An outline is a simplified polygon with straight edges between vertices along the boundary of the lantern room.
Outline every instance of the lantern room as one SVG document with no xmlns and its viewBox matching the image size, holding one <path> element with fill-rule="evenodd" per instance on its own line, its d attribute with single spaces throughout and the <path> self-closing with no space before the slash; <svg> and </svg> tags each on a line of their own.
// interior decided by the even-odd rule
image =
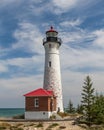
<svg viewBox="0 0 104 130">
<path fill-rule="evenodd" d="M 58 32 L 56 30 L 55 31 L 51 25 L 50 30 L 46 31 L 46 38 L 43 39 L 43 45 L 48 42 L 56 42 L 60 44 L 61 46 L 61 40 L 62 39 L 58 38 Z"/>
</svg>

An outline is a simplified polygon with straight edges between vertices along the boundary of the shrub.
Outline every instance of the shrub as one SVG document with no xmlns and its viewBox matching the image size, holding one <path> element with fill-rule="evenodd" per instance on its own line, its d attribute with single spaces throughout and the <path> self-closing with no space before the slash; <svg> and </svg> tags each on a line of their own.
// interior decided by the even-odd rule
<svg viewBox="0 0 104 130">
<path fill-rule="evenodd" d="M 56 119 L 56 117 L 57 116 L 54 115 L 50 116 L 50 119 Z"/>
<path fill-rule="evenodd" d="M 47 129 L 50 130 L 48 129 L 53 128 L 59 125 L 60 124 L 54 123 L 50 125 Z"/>
<path fill-rule="evenodd" d="M 57 114 L 63 118 L 67 116 L 69 116 L 69 114 L 64 112 L 58 112 Z"/>
<path fill-rule="evenodd" d="M 5 128 L 10 128 L 11 125 L 7 123 L 4 122 L 0 124 L 0 130 L 7 129 Z"/>
<path fill-rule="evenodd" d="M 65 129 L 67 127 L 65 126 L 60 126 L 59 129 Z"/>
<path fill-rule="evenodd" d="M 7 128 L 4 126 L 0 126 L 0 130 L 3 130 Z"/>
<path fill-rule="evenodd" d="M 24 114 L 20 115 L 13 116 L 13 119 L 24 119 Z"/>
<path fill-rule="evenodd" d="M 43 123 L 42 122 L 38 122 L 40 123 L 35 127 L 43 127 Z"/>
</svg>

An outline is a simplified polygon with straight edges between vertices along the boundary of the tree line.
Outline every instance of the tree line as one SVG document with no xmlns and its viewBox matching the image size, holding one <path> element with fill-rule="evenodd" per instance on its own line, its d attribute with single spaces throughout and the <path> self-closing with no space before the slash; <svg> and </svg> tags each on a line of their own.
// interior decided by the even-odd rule
<svg viewBox="0 0 104 130">
<path fill-rule="evenodd" d="M 74 113 L 72 114 L 76 113 L 81 114 L 81 120 L 78 121 L 83 122 L 89 126 L 91 126 L 93 124 L 104 124 L 104 96 L 103 94 L 99 94 L 96 92 L 95 94 L 95 89 L 93 87 L 93 83 L 90 77 L 91 76 L 87 76 L 84 81 L 82 88 L 81 99 L 81 103 L 77 105 L 77 108 L 74 107 L 72 102 L 70 99 L 68 104 L 67 111 L 69 113 Z"/>
</svg>

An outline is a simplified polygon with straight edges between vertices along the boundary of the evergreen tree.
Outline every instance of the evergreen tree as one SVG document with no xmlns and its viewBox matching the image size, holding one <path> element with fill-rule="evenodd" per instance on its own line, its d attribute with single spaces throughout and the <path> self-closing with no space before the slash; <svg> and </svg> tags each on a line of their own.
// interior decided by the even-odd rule
<svg viewBox="0 0 104 130">
<path fill-rule="evenodd" d="M 83 114 L 83 106 L 78 104 L 76 110 L 77 113 L 79 114 Z"/>
<path fill-rule="evenodd" d="M 92 107 L 92 115 L 93 119 L 92 117 L 94 123 L 97 124 L 104 124 L 104 97 L 101 93 L 101 95 L 96 94 L 94 103 Z"/>
<path fill-rule="evenodd" d="M 84 92 L 81 93 L 82 97 L 82 102 L 81 100 L 82 103 L 84 115 L 89 126 L 90 126 L 92 119 L 92 106 L 94 102 L 94 88 L 92 86 L 93 84 L 90 77 L 88 75 L 84 81 L 83 90 L 82 91 Z"/>
<path fill-rule="evenodd" d="M 74 113 L 75 111 L 75 107 L 74 109 L 73 104 L 71 100 L 69 100 L 68 108 L 67 109 L 68 113 Z"/>
</svg>

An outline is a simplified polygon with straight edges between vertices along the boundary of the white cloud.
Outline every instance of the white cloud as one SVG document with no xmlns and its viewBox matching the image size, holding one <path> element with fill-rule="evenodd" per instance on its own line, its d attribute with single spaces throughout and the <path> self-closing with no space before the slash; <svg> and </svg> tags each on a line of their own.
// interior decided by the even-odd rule
<svg viewBox="0 0 104 130">
<path fill-rule="evenodd" d="M 70 69 L 66 71 L 63 71 L 62 74 L 62 79 L 63 89 L 63 93 L 64 103 L 66 107 L 68 103 L 68 100 L 71 99 L 74 103 L 76 106 L 79 102 L 80 104 L 81 98 L 81 96 L 82 88 L 84 80 L 88 74 L 91 78 L 93 83 L 93 87 L 95 88 L 95 93 L 96 91 L 100 93 L 102 92 L 103 93 L 104 76 L 104 72 L 98 72 L 88 73 L 74 72 L 70 71 Z"/>
<path fill-rule="evenodd" d="M 35 68 L 36 67 L 37 68 L 41 65 L 43 64 L 43 57 L 41 56 L 32 56 L 34 57 L 26 58 L 16 58 L 5 61 L 10 65 L 12 65 L 16 66 L 27 69 Z M 39 69 L 40 69 L 40 68 L 39 67 Z M 34 69 L 34 71 L 35 71 L 35 70 Z"/>
<path fill-rule="evenodd" d="M 39 1 L 33 0 L 30 1 L 36 4 L 39 3 L 43 2 L 41 1 L 43 0 L 37 0 Z"/>
<path fill-rule="evenodd" d="M 74 102 L 76 105 L 79 101 L 80 103 L 80 99 L 82 88 L 83 82 L 85 78 L 87 75 L 91 76 L 93 83 L 94 83 L 93 86 L 95 89 L 95 91 L 102 92 L 103 85 L 104 79 L 104 60 L 103 56 L 104 54 L 104 50 L 99 49 L 98 47 L 98 43 L 101 43 L 104 41 L 102 35 L 103 37 L 103 31 L 87 32 L 89 31 L 83 30 L 81 31 L 83 32 L 75 32 L 71 33 L 72 35 L 71 34 L 70 36 L 70 32 L 62 32 L 65 34 L 60 36 L 64 36 L 63 44 L 62 44 L 60 53 L 61 57 L 62 78 L 63 84 L 63 88 L 65 105 L 67 105 L 68 99 L 70 99 L 74 100 Z M 79 47 L 78 48 L 74 48 L 70 47 L 70 42 L 74 40 L 74 44 L 77 44 L 78 47 L 78 42 L 83 41 L 83 44 L 87 44 L 90 46 L 84 48 L 79 45 Z M 90 43 L 86 43 L 86 40 L 92 39 L 88 42 Z M 102 44 L 100 45 L 104 46 Z M 98 37 L 95 37 L 96 36 Z M 68 44 L 65 44 L 66 43 Z"/>
<path fill-rule="evenodd" d="M 67 11 L 67 10 L 72 8 L 73 7 L 77 4 L 78 0 L 54 0 L 52 1 L 53 3 L 54 7 L 55 6 L 54 10 L 55 9 L 57 13 L 63 12 Z"/>
<path fill-rule="evenodd" d="M 22 1 L 20 0 L 0 0 L 0 7 L 4 7 L 10 5 L 11 6 L 13 4 L 15 6 L 19 5 Z"/>
<path fill-rule="evenodd" d="M 31 92 L 32 89 L 35 89 L 39 87 L 42 87 L 42 81 L 43 83 L 42 76 L 40 75 L 35 75 L 37 76 L 32 76 L 22 77 L 18 77 L 7 79 L 0 79 L 0 83 L 2 87 L 7 89 L 14 90 L 18 90 L 19 89 L 25 92 L 29 90 L 29 88 Z M 37 82 L 38 81 L 40 82 Z"/>
<path fill-rule="evenodd" d="M 66 24 L 64 25 L 66 26 L 62 25 L 62 29 L 60 31 L 60 37 L 62 38 L 63 44 L 67 44 L 66 43 L 70 46 L 73 42 L 73 45 L 78 46 L 76 47 L 80 48 L 82 44 L 82 47 L 88 44 L 85 43 L 88 41 L 89 41 L 89 42 L 95 38 L 94 34 L 91 34 L 93 33 L 86 30 L 80 29 L 82 28 L 75 26 L 73 23 L 73 26 L 70 26 Z M 92 45 L 92 44 L 93 43 L 89 44 Z"/>
<path fill-rule="evenodd" d="M 73 26 L 77 26 L 81 24 L 83 22 L 79 19 L 75 19 L 77 20 L 65 21 L 59 24 L 62 26 L 65 27 Z"/>
<path fill-rule="evenodd" d="M 95 5 L 97 5 L 98 1 L 92 0 L 86 0 L 88 1 L 84 0 L 52 0 L 52 7 L 53 5 L 52 9 L 53 8 L 52 12 L 56 14 L 59 14 L 68 12 L 69 14 L 69 18 L 70 16 L 70 12 L 71 10 L 74 14 L 74 11 L 77 15 L 78 11 L 81 15 L 82 13 L 84 18 L 85 17 L 87 16 L 84 16 L 84 14 L 86 14 L 86 11 L 90 11 L 88 10 L 93 7 Z M 93 15 L 91 13 L 89 14 L 86 15 Z M 95 14 L 98 13 L 97 11 Z"/>
<path fill-rule="evenodd" d="M 72 68 L 77 69 L 77 70 L 73 70 L 73 71 L 77 71 L 79 69 L 81 68 L 92 67 L 92 71 L 94 67 L 97 68 L 101 68 L 101 66 L 104 70 L 104 60 L 102 56 L 103 54 L 104 56 L 104 52 L 102 51 L 97 51 L 90 49 L 91 50 L 86 49 L 82 49 L 78 50 L 80 49 L 75 49 L 71 48 L 66 45 L 63 45 L 64 48 L 62 48 L 61 58 L 63 62 L 62 63 L 63 69 L 68 69 L 66 70 L 70 69 L 69 70 Z M 68 58 L 70 60 L 67 60 L 67 56 Z"/>
<path fill-rule="evenodd" d="M 85 67 L 90 67 L 94 68 L 98 67 L 100 69 L 101 67 L 104 68 L 104 58 L 101 56 L 104 55 L 104 51 L 98 48 L 98 44 L 95 43 L 101 43 L 102 46 L 104 40 L 103 39 L 103 32 L 102 30 L 99 34 L 99 31 L 95 31 L 95 35 L 96 33 L 98 37 L 95 37 L 94 32 L 90 32 L 83 30 L 79 31 L 73 32 L 72 33 L 68 32 L 65 32 L 64 36 L 63 34 L 64 32 L 61 34 L 63 38 L 61 39 L 64 39 L 63 42 L 61 50 L 62 60 L 66 62 L 62 62 L 63 66 L 67 68 L 68 66 L 66 65 L 69 65 L 69 67 L 74 66 L 78 68 Z M 75 48 L 71 47 L 70 43 L 73 42 L 74 42 L 74 45 L 78 47 Z M 68 56 L 71 61 L 69 61 L 67 60 L 67 56 Z M 85 41 L 89 40 L 88 41 L 88 42 Z M 66 42 L 68 44 L 65 44 Z M 88 46 L 85 45 L 88 44 Z M 82 42 L 81 44 L 79 43 Z M 64 42 L 65 40 L 65 43 Z"/>
<path fill-rule="evenodd" d="M 5 72 L 9 71 L 8 70 L 8 67 L 2 63 L 0 63 L 0 73 Z"/>
<path fill-rule="evenodd" d="M 43 49 L 44 51 L 42 44 L 42 39 L 43 39 L 42 35 L 39 30 L 36 26 L 30 23 L 24 22 L 19 24 L 19 28 L 15 31 L 14 36 L 17 40 L 17 43 L 12 46 L 14 50 L 15 49 L 20 48 L 25 50 L 23 51 L 34 52 L 39 54 L 43 53 Z"/>
<path fill-rule="evenodd" d="M 17 77 L 23 73 L 23 71 L 30 72 L 28 71 L 32 72 L 30 71 L 34 70 L 34 74 L 35 76 L 35 71 L 41 71 L 39 72 L 43 71 L 44 63 L 43 65 L 44 60 L 43 62 L 44 57 L 39 55 L 40 56 L 33 56 L 29 58 L 20 58 L 22 57 L 18 58 L 15 58 L 3 60 L 1 60 L 0 67 L 0 72 L 8 72 L 9 71 L 9 75 L 13 77 Z M 18 68 L 20 69 L 18 70 L 22 70 L 17 72 L 16 71 L 13 73 L 11 73 L 8 68 L 11 66 L 11 67 L 14 66 Z M 23 75 L 25 75 L 24 73 Z"/>
<path fill-rule="evenodd" d="M 0 102 L 3 102 L 1 103 L 0 103 L 0 107 L 24 107 L 24 99 L 23 95 L 26 94 L 26 93 L 34 90 L 41 87 L 41 88 L 43 87 L 42 84 L 43 80 L 41 75 L 36 76 L 22 77 L 6 79 L 1 78 L 3 79 L 0 79 Z M 9 98 L 11 102 L 8 102 Z"/>
<path fill-rule="evenodd" d="M 83 38 L 83 36 L 86 36 L 82 33 L 78 32 L 63 32 L 59 35 L 62 37 L 62 41 L 65 43 L 71 44 L 69 43 L 73 42 L 77 42 L 77 44 L 79 40 L 80 42 Z"/>
<path fill-rule="evenodd" d="M 16 2 L 16 0 L 0 0 L 1 5 L 3 3 L 7 3 Z"/>
<path fill-rule="evenodd" d="M 92 33 L 96 36 L 96 37 L 93 43 L 95 44 L 93 45 L 97 45 L 99 47 L 103 47 L 104 49 L 104 29 L 100 29 L 102 30 L 98 30 Z"/>
<path fill-rule="evenodd" d="M 80 101 L 81 94 L 84 78 L 88 75 L 90 76 L 94 84 L 93 85 L 94 89 L 95 87 L 95 91 L 101 92 L 103 91 L 102 87 L 103 89 L 104 75 L 104 57 L 103 59 L 104 52 L 102 51 L 96 51 L 92 49 L 88 50 L 87 48 L 85 49 L 75 49 L 71 48 L 66 45 L 63 45 L 63 48 L 61 48 L 61 64 L 62 78 L 63 90 L 64 98 L 64 102 L 65 106 L 67 105 L 68 101 L 68 99 L 70 99 L 74 100 L 74 104 L 78 104 Z M 86 70 L 86 68 L 91 68 L 91 70 Z M 97 69 L 101 69 L 102 67 L 102 70 L 101 71 L 97 70 Z M 83 69 L 82 71 L 80 70 Z M 94 69 L 95 67 L 96 69 Z"/>
</svg>

